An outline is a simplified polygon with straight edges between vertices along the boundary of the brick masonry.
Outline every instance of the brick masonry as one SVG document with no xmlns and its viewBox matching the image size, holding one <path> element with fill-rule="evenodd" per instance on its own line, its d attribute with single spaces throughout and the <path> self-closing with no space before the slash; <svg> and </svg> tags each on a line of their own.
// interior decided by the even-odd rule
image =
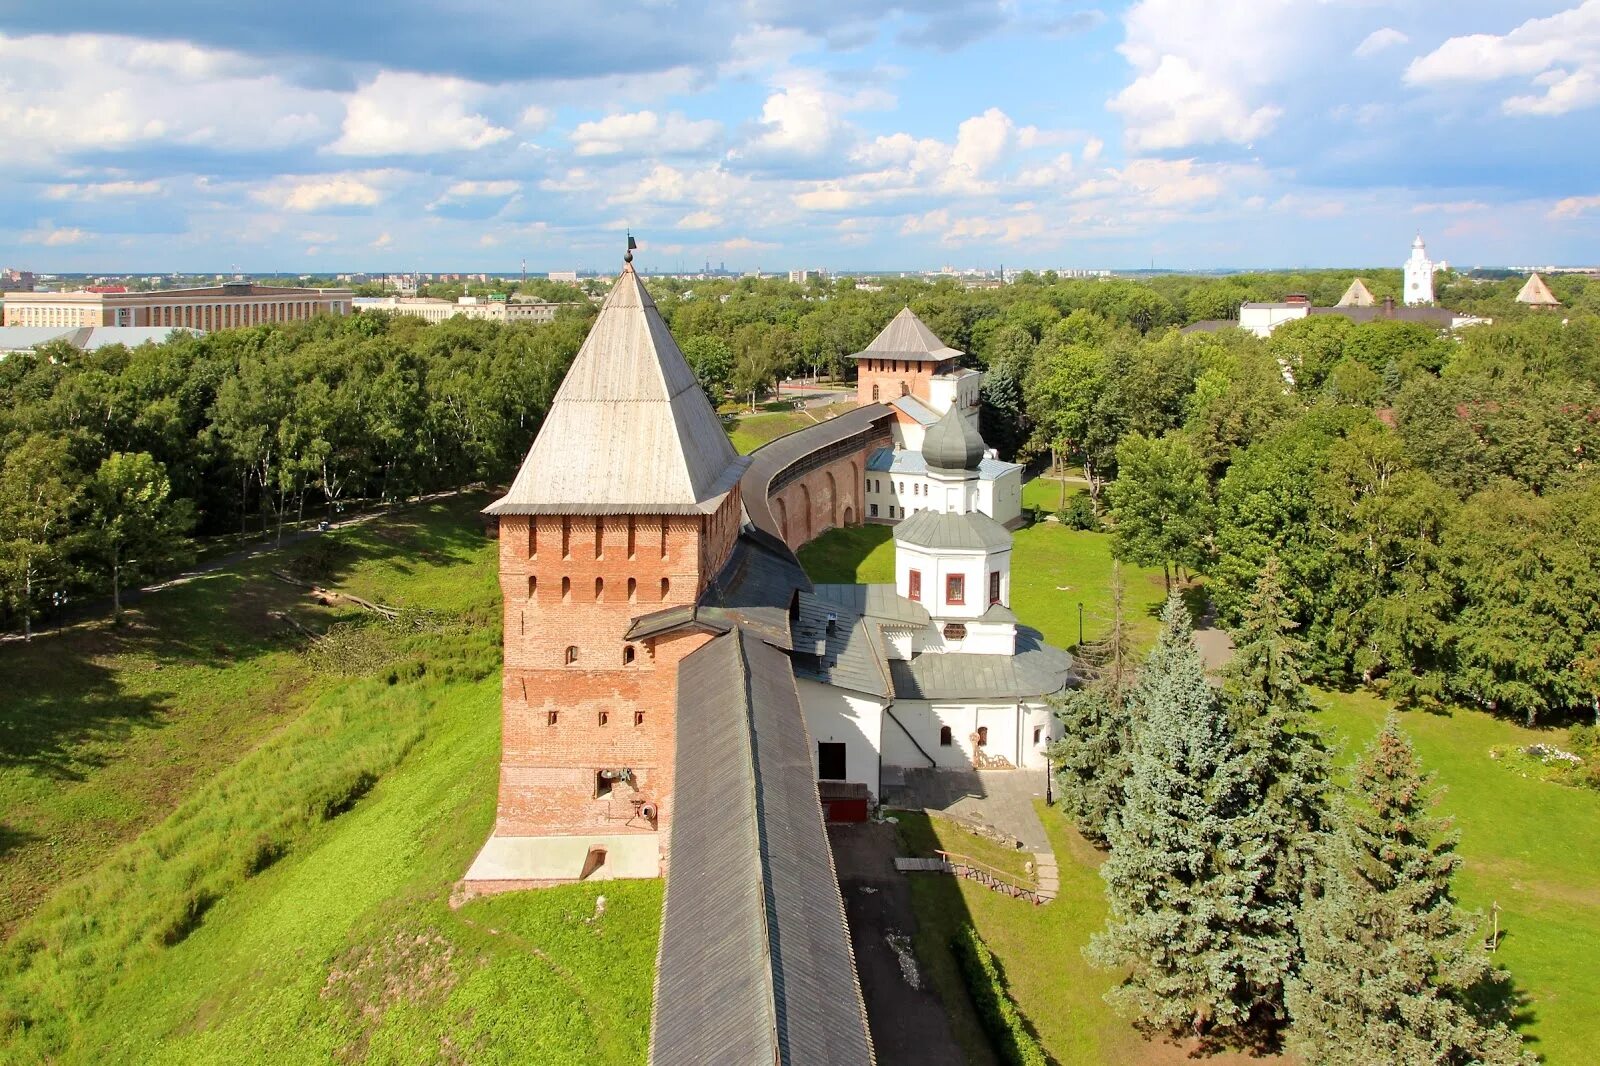
<svg viewBox="0 0 1600 1066">
<path fill-rule="evenodd" d="M 502 516 L 499 525 L 500 577 L 504 611 L 503 746 L 496 834 L 503 836 L 588 834 L 667 833 L 671 826 L 677 664 L 709 638 L 699 633 L 669 634 L 655 640 L 630 643 L 623 638 L 634 618 L 668 607 L 693 603 L 728 557 L 738 530 L 739 500 L 736 489 L 714 515 Z M 600 781 L 599 770 L 631 770 L 630 780 Z M 654 820 L 644 815 L 647 802 L 656 808 Z"/>
<path fill-rule="evenodd" d="M 862 502 L 866 453 L 864 448 L 860 453 L 838 459 L 809 473 L 785 486 L 771 498 L 771 507 L 786 544 L 795 549 L 831 528 L 861 524 L 863 511 Z"/>
<path fill-rule="evenodd" d="M 936 373 L 950 368 L 953 364 L 889 359 L 861 359 L 858 363 L 858 407 L 875 402 L 891 403 L 903 395 L 911 395 L 926 402 L 930 394 L 931 379 Z"/>
</svg>

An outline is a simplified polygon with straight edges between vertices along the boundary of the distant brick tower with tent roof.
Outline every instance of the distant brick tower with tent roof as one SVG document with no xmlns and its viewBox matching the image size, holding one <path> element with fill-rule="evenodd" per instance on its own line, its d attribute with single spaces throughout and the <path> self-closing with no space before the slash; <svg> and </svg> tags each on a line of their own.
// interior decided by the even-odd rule
<svg viewBox="0 0 1600 1066">
<path fill-rule="evenodd" d="M 708 638 L 692 631 L 646 643 L 626 639 L 633 618 L 676 605 L 693 606 L 729 557 L 740 527 L 739 479 L 749 462 L 736 452 L 632 265 L 632 251 L 556 395 L 531 449 L 508 492 L 486 510 L 499 521 L 499 575 L 503 598 L 502 757 L 495 831 L 467 876 L 479 889 L 527 886 L 589 877 L 600 862 L 609 876 L 652 877 L 662 873 L 672 816 L 677 665 Z"/>
</svg>

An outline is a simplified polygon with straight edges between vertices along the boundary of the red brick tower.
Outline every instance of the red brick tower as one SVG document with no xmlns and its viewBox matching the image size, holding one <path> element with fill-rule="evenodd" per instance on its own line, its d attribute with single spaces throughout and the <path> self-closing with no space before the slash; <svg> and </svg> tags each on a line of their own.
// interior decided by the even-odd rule
<svg viewBox="0 0 1600 1066">
<path fill-rule="evenodd" d="M 877 402 L 890 403 L 902 396 L 911 396 L 926 403 L 930 398 L 930 382 L 934 376 L 957 371 L 962 353 L 945 345 L 907 306 L 880 333 L 866 349 L 851 356 L 858 363 L 858 407 Z"/>
<path fill-rule="evenodd" d="M 488 512 L 499 516 L 500 580 L 504 603 L 503 750 L 495 832 L 466 877 L 478 890 L 605 876 L 655 876 L 660 873 L 671 823 L 678 662 L 708 638 L 692 629 L 642 642 L 626 639 L 635 619 L 669 607 L 694 605 L 730 554 L 740 525 L 739 476 L 745 468 L 634 269 L 630 257 L 553 401 L 543 425 L 511 488 Z"/>
</svg>

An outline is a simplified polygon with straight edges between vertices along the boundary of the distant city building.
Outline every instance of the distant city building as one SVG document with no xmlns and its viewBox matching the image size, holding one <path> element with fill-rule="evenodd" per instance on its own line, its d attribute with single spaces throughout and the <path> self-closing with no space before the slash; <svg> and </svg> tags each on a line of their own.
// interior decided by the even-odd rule
<svg viewBox="0 0 1600 1066">
<path fill-rule="evenodd" d="M 1429 305 L 1434 302 L 1433 276 L 1436 268 L 1434 263 L 1428 259 L 1423 239 L 1419 232 L 1413 243 L 1410 257 L 1404 265 L 1404 303 L 1409 306 Z"/>
<path fill-rule="evenodd" d="M 0 270 L 0 292 L 30 292 L 34 290 L 35 279 L 32 272 L 21 271 L 8 267 Z"/>
<path fill-rule="evenodd" d="M 1313 307 L 1308 296 L 1292 295 L 1282 301 L 1243 303 L 1237 320 L 1209 320 L 1194 323 L 1182 329 L 1183 333 L 1207 332 L 1236 327 L 1264 338 L 1285 323 L 1319 315 L 1337 315 L 1358 323 L 1383 319 L 1421 323 L 1443 331 L 1492 322 L 1489 318 L 1462 314 L 1440 307 L 1398 307 L 1391 296 L 1371 305 L 1345 303 L 1332 307 Z"/>
<path fill-rule="evenodd" d="M 789 282 L 795 284 L 806 284 L 810 279 L 815 278 L 827 283 L 831 276 L 829 271 L 818 269 L 802 269 L 798 270 L 789 270 L 788 275 Z"/>
<path fill-rule="evenodd" d="M 228 282 L 214 286 L 153 292 L 95 292 L 91 291 L 6 293 L 4 299 L 4 325 L 54 327 L 122 326 L 186 327 L 207 331 L 271 322 L 305 319 L 321 314 L 344 315 L 350 313 L 354 296 L 350 290 L 263 286 L 248 282 Z"/>
<path fill-rule="evenodd" d="M 111 326 L 73 327 L 5 326 L 0 328 L 0 358 L 12 354 L 34 350 L 44 345 L 56 342 L 65 342 L 80 350 L 91 351 L 108 345 L 119 344 L 132 348 L 145 343 L 164 343 L 177 334 L 201 335 L 202 331 L 185 327 Z"/>
<path fill-rule="evenodd" d="M 576 284 L 579 280 L 577 271 L 552 271 L 547 274 L 548 280 Z"/>
<path fill-rule="evenodd" d="M 1560 306 L 1560 302 L 1537 272 L 1532 273 L 1516 297 L 1517 302 L 1539 309 L 1553 309 Z"/>
<path fill-rule="evenodd" d="M 481 300 L 477 297 L 464 296 L 453 302 L 438 298 L 389 296 L 385 297 L 357 297 L 352 301 L 356 310 L 367 312 L 385 312 L 422 318 L 433 324 L 455 317 L 500 322 L 522 322 L 545 323 L 553 321 L 563 305 L 534 297 L 516 296 L 507 301 L 504 297 Z"/>
</svg>

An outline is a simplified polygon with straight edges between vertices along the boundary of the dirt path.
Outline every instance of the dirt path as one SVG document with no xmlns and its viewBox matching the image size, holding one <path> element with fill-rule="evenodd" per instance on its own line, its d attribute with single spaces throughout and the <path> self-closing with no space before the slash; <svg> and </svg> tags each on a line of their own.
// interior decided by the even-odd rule
<svg viewBox="0 0 1600 1066">
<path fill-rule="evenodd" d="M 882 824 L 829 825 L 828 829 L 877 1059 L 880 1066 L 962 1066 L 967 1060 L 952 1035 L 944 1007 L 926 975 L 918 967 L 909 941 L 916 928 L 907 878 L 895 872 L 892 861 L 897 849 L 893 826 Z"/>
<path fill-rule="evenodd" d="M 324 532 L 314 527 L 284 534 L 280 543 L 270 538 L 207 560 L 174 576 L 155 583 L 121 592 L 121 600 L 124 607 L 138 603 L 148 595 L 189 583 L 201 577 L 280 550 L 320 535 Z M 36 638 L 63 631 L 84 622 L 107 618 L 112 612 L 112 599 L 106 598 L 66 606 L 45 624 L 35 624 L 32 636 Z M 458 495 L 457 491 L 451 490 L 409 500 L 392 508 L 377 509 L 332 522 L 327 531 L 336 531 L 365 523 L 381 516 L 390 515 L 399 509 Z M 0 644 L 23 641 L 23 633 L 0 633 Z"/>
</svg>

